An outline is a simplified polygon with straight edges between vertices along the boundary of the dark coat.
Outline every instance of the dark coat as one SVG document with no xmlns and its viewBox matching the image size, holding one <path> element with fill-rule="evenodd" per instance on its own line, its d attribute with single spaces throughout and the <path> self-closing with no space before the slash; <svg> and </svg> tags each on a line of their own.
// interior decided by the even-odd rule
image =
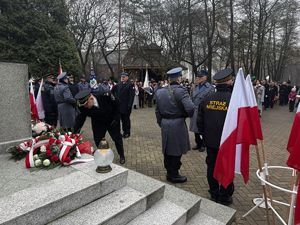
<svg viewBox="0 0 300 225">
<path fill-rule="evenodd" d="M 189 96 L 187 89 L 175 82 L 170 84 L 172 85 L 157 90 L 156 95 L 157 104 L 156 107 L 156 114 L 157 122 L 161 128 L 162 140 L 162 150 L 163 154 L 174 156 L 179 156 L 185 153 L 191 149 L 189 140 L 189 136 L 187 126 L 185 122 L 185 117 L 192 117 L 194 110 L 194 105 Z"/>
<path fill-rule="evenodd" d="M 47 80 L 44 85 L 44 88 L 42 92 L 42 96 L 43 104 L 46 116 L 48 114 L 54 114 L 57 116 L 58 111 L 57 110 L 57 104 L 55 100 L 54 93 L 54 88 L 55 84 L 48 82 Z"/>
<path fill-rule="evenodd" d="M 99 93 L 93 93 L 93 95 L 97 100 L 99 107 L 94 106 L 90 109 L 83 107 L 79 107 L 80 114 L 76 116 L 76 121 L 74 129 L 75 133 L 79 131 L 83 125 L 86 119 L 86 117 L 90 117 L 92 125 L 93 131 L 96 127 L 101 126 L 107 128 L 115 123 L 115 124 L 119 123 L 120 119 L 120 116 L 118 104 L 117 100 L 110 94 L 108 93 L 103 94 Z"/>
<path fill-rule="evenodd" d="M 216 86 L 217 92 L 213 93 L 204 99 L 198 110 L 197 124 L 199 132 L 203 137 L 205 144 L 208 148 L 212 148 L 217 149 L 219 148 L 222 132 L 227 112 L 231 96 L 231 88 L 227 85 L 221 84 Z M 217 104 L 219 102 L 222 104 Z"/>
<path fill-rule="evenodd" d="M 70 90 L 73 97 L 75 97 L 75 96 L 79 91 L 78 85 L 74 83 L 73 84 L 71 83 L 67 84 L 69 85 Z"/>
<path fill-rule="evenodd" d="M 135 93 L 134 86 L 129 82 L 131 81 L 128 81 L 124 83 L 121 82 L 114 86 L 112 90 L 113 95 L 116 97 L 119 102 L 120 106 L 120 113 L 125 114 L 130 114 L 131 112 L 132 107 L 134 99 Z"/>
<path fill-rule="evenodd" d="M 190 121 L 190 131 L 197 133 L 198 133 L 197 121 L 198 111 L 199 106 L 202 102 L 205 97 L 215 92 L 215 88 L 209 83 L 208 82 L 204 82 L 201 86 L 197 85 L 193 90 L 191 96 L 192 96 L 192 100 L 195 106 L 195 111 Z"/>
</svg>

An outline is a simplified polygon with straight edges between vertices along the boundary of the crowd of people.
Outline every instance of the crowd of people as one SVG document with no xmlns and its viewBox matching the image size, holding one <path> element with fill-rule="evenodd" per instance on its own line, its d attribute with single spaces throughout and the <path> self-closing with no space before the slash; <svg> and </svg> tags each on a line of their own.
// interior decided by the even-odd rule
<svg viewBox="0 0 300 225">
<path fill-rule="evenodd" d="M 99 84 L 95 80 L 87 82 L 85 77 L 81 77 L 78 83 L 74 83 L 74 76 L 62 73 L 56 78 L 49 74 L 43 86 L 42 97 L 45 113 L 45 122 L 56 127 L 58 120 L 61 128 L 70 131 L 79 132 L 87 117 L 91 118 L 93 137 L 97 147 L 107 131 L 115 143 L 121 165 L 125 163 L 123 139 L 131 137 L 131 126 L 130 117 L 132 110 L 147 107 L 151 108 L 155 104 L 155 112 L 158 124 L 161 128 L 162 140 L 162 151 L 164 158 L 164 166 L 167 172 L 166 178 L 169 182 L 176 183 L 186 182 L 187 178 L 179 173 L 182 155 L 191 150 L 206 151 L 207 177 L 211 199 L 222 204 L 228 205 L 232 203 L 232 197 L 234 190 L 233 182 L 226 187 L 221 186 L 213 175 L 222 132 L 234 82 L 233 71 L 228 68 L 215 73 L 213 83 L 208 82 L 208 72 L 205 70 L 197 71 L 194 83 L 182 79 L 182 68 L 175 68 L 167 72 L 168 79 L 158 82 L 151 80 L 145 89 L 142 82 L 130 80 L 127 72 L 120 73 L 120 83 L 115 83 L 109 79 L 102 79 Z M 299 104 L 299 98 L 300 90 L 291 86 L 289 82 L 279 83 L 265 80 L 261 81 L 255 80 L 253 86 L 256 96 L 260 116 L 264 110 L 272 109 L 276 103 L 282 106 L 289 104 L 289 111 L 293 112 L 296 104 Z M 196 145 L 191 148 L 185 118 L 190 117 L 189 131 L 194 133 Z M 37 81 L 35 91 L 39 90 Z"/>
</svg>

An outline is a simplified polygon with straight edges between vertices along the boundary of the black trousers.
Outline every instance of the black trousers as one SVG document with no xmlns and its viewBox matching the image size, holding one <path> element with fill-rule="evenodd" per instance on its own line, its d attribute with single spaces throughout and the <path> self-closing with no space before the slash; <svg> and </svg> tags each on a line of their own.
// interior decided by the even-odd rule
<svg viewBox="0 0 300 225">
<path fill-rule="evenodd" d="M 45 122 L 50 125 L 55 127 L 57 126 L 58 114 L 56 113 L 47 113 L 46 111 L 45 116 Z"/>
<path fill-rule="evenodd" d="M 292 112 L 294 111 L 295 101 L 289 101 L 289 111 Z"/>
<path fill-rule="evenodd" d="M 144 96 L 140 97 L 142 96 L 139 96 L 139 106 L 140 108 L 144 108 Z"/>
<path fill-rule="evenodd" d="M 198 133 L 194 133 L 195 137 L 195 140 L 196 144 L 199 148 L 204 147 L 205 147 L 203 140 L 200 138 L 200 134 Z"/>
<path fill-rule="evenodd" d="M 181 160 L 182 155 L 178 156 L 173 156 L 165 154 L 164 157 L 164 165 L 167 171 L 168 176 L 175 176 L 179 175 L 179 170 L 181 166 L 182 165 Z"/>
<path fill-rule="evenodd" d="M 130 135 L 131 124 L 130 119 L 130 113 L 125 113 L 127 114 L 121 113 L 122 129 L 124 134 L 128 134 Z"/>
<path fill-rule="evenodd" d="M 114 142 L 118 153 L 121 158 L 124 158 L 124 154 L 123 141 L 122 136 L 120 132 L 120 123 L 118 123 L 118 124 L 112 127 L 109 125 L 99 126 L 99 124 L 95 125 L 92 124 L 93 134 L 94 140 L 97 147 L 99 146 L 100 142 L 105 136 L 105 135 L 108 130 L 108 132 Z"/>
<path fill-rule="evenodd" d="M 218 182 L 213 176 L 214 170 L 218 152 L 218 149 L 212 148 L 207 147 L 207 155 L 206 159 L 207 167 L 207 179 L 209 186 L 209 192 L 213 198 L 219 199 L 220 201 L 228 199 L 229 197 L 233 195 L 234 189 L 234 184 L 232 183 L 226 188 L 224 188 L 221 184 L 220 186 Z"/>
</svg>

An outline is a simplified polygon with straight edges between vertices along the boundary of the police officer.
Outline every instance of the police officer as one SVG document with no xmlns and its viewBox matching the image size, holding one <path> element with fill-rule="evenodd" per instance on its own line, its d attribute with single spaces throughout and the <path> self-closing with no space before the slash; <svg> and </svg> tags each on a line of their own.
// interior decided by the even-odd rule
<svg viewBox="0 0 300 225">
<path fill-rule="evenodd" d="M 85 121 L 87 116 L 91 117 L 91 121 L 94 139 L 96 146 L 98 146 L 102 138 L 104 138 L 107 130 L 115 143 L 118 153 L 120 157 L 120 163 L 124 165 L 125 161 L 123 142 L 122 137 L 120 131 L 120 119 L 119 106 L 117 100 L 108 92 L 104 93 L 98 92 L 91 93 L 91 90 L 85 90 L 78 93 L 75 97 L 77 100 L 80 113 L 76 118 L 75 132 L 79 132 Z"/>
<path fill-rule="evenodd" d="M 57 126 L 58 112 L 57 108 L 57 104 L 55 100 L 54 93 L 54 89 L 55 85 L 56 85 L 54 76 L 52 75 L 48 75 L 47 78 L 46 83 L 45 81 L 44 88 L 42 93 L 43 107 L 44 105 L 45 115 L 45 122 L 50 125 L 55 127 Z"/>
<path fill-rule="evenodd" d="M 207 149 L 207 155 L 206 159 L 207 167 L 207 178 L 209 186 L 209 192 L 212 200 L 220 203 L 226 205 L 232 204 L 232 197 L 234 189 L 233 182 L 226 188 L 220 185 L 216 179 L 214 179 L 213 174 L 219 147 L 224 123 L 231 96 L 232 84 L 233 83 L 232 79 L 232 69 L 228 68 L 215 73 L 214 79 L 216 82 L 216 92 L 206 97 L 200 107 L 198 113 L 197 123 L 200 135 L 202 135 Z"/>
<path fill-rule="evenodd" d="M 54 94 L 55 100 L 58 106 L 58 116 L 61 128 L 66 129 L 64 130 L 70 131 L 74 128 L 75 122 L 75 111 L 76 101 L 74 97 L 72 95 L 70 89 L 68 85 L 68 80 L 66 72 L 62 72 L 57 78 L 59 83 L 55 86 L 54 90 Z"/>
<path fill-rule="evenodd" d="M 120 112 L 122 124 L 123 133 L 123 137 L 126 138 L 130 137 L 131 126 L 130 117 L 131 112 L 134 99 L 135 92 L 133 84 L 129 81 L 129 74 L 126 72 L 122 72 L 121 75 L 121 81 L 117 85 L 113 87 L 112 92 L 114 96 L 118 99 L 120 106 Z"/>
<path fill-rule="evenodd" d="M 196 85 L 191 94 L 192 100 L 195 106 L 195 111 L 190 121 L 190 131 L 194 132 L 196 145 L 191 149 L 195 150 L 199 150 L 201 152 L 205 151 L 204 143 L 200 137 L 197 125 L 197 122 L 198 108 L 204 98 L 215 91 L 215 88 L 208 82 L 207 81 L 208 72 L 205 70 L 200 70 L 202 71 L 198 71 L 195 75 L 195 83 Z"/>
<path fill-rule="evenodd" d="M 193 115 L 195 107 L 190 98 L 188 92 L 184 87 L 180 85 L 182 73 L 182 68 L 178 67 L 166 72 L 169 77 L 170 85 L 157 90 L 156 95 L 157 102 L 156 109 L 156 116 L 158 125 L 161 127 L 162 139 L 162 151 L 164 155 L 164 165 L 167 171 L 167 180 L 173 183 L 182 183 L 187 181 L 187 177 L 179 175 L 179 170 L 181 166 L 181 156 L 190 150 L 190 146 L 188 130 L 184 119 Z"/>
</svg>

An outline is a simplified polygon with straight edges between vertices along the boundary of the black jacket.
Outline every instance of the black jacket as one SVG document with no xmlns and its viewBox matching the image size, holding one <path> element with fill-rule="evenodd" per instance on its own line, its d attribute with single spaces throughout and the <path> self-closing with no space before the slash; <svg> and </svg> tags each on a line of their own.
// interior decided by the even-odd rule
<svg viewBox="0 0 300 225">
<path fill-rule="evenodd" d="M 122 82 L 119 83 L 115 86 L 114 87 L 112 91 L 113 95 L 118 99 L 120 106 L 120 113 L 125 114 L 131 113 L 131 111 L 134 99 L 135 93 L 134 87 L 128 80 L 126 83 L 122 83 Z"/>
<path fill-rule="evenodd" d="M 42 98 L 44 109 L 46 114 L 57 114 L 58 112 L 57 108 L 57 104 L 54 97 L 54 88 L 55 84 L 51 83 L 47 81 L 46 81 L 44 85 L 44 89 L 42 92 Z"/>
<path fill-rule="evenodd" d="M 199 130 L 199 133 L 203 136 L 206 146 L 212 148 L 219 148 L 222 132 L 227 112 L 231 96 L 231 90 L 230 86 L 222 84 L 216 86 L 217 92 L 213 93 L 204 99 L 202 103 L 199 106 L 197 121 L 197 125 Z"/>
<path fill-rule="evenodd" d="M 119 109 L 118 105 L 118 101 L 111 96 L 111 94 L 107 93 L 105 94 L 93 93 L 93 96 L 96 97 L 99 107 L 94 106 L 90 109 L 83 107 L 79 107 L 80 114 L 76 117 L 76 123 L 74 128 L 75 132 L 79 131 L 83 125 L 85 121 L 87 116 L 92 118 L 91 119 L 92 127 L 93 129 L 98 126 L 102 126 L 107 129 L 109 126 L 113 126 L 118 123 L 119 123 L 120 117 Z"/>
</svg>

